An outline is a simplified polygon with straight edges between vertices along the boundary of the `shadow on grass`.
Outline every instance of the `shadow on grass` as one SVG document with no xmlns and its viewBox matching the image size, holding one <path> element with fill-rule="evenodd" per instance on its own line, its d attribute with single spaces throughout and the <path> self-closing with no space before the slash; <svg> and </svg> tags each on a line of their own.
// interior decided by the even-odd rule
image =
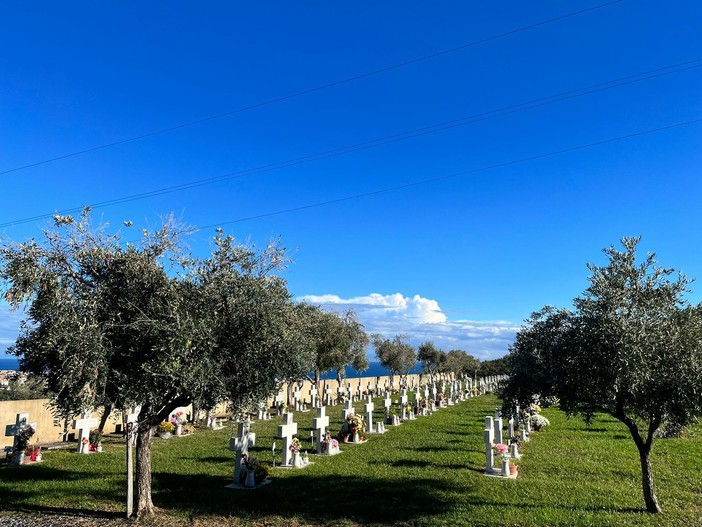
<svg viewBox="0 0 702 527">
<path fill-rule="evenodd" d="M 252 519 L 273 516 L 299 518 L 311 523 L 325 523 L 333 521 L 346 520 L 362 523 L 382 523 L 409 522 L 445 512 L 455 504 L 446 497 L 452 486 L 443 481 L 427 478 L 400 481 L 372 475 L 364 476 L 311 476 L 299 470 L 299 475 L 277 478 L 270 485 L 250 491 L 244 490 L 231 490 L 224 488 L 230 481 L 224 478 L 202 475 L 185 478 L 165 473 L 154 474 L 154 503 L 159 507 L 187 513 L 196 510 L 198 514 L 232 516 Z M 411 466 L 425 467 L 424 463 L 418 464 L 410 462 Z M 407 462 L 397 462 L 409 467 Z"/>
</svg>

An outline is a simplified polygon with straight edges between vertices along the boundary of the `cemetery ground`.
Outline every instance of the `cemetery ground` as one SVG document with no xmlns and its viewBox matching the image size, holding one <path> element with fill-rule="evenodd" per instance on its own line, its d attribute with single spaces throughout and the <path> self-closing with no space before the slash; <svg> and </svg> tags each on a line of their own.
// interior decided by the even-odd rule
<svg viewBox="0 0 702 527">
<path fill-rule="evenodd" d="M 664 513 L 652 516 L 644 511 L 637 451 L 626 428 L 611 417 L 599 415 L 589 428 L 581 419 L 568 419 L 556 408 L 543 409 L 552 426 L 531 434 L 533 439 L 523 446 L 518 479 L 504 480 L 483 476 L 485 458 L 483 439 L 484 419 L 501 404 L 495 396 L 489 395 L 471 399 L 389 429 L 385 435 L 371 435 L 364 445 L 341 445 L 342 453 L 336 456 L 309 456 L 314 463 L 303 469 L 271 469 L 272 484 L 253 490 L 228 490 L 234 470 L 234 453 L 228 450 L 229 430 L 200 430 L 195 435 L 155 441 L 153 456 L 153 499 L 160 512 L 142 524 L 164 526 L 199 525 L 213 527 L 234 525 L 273 526 L 330 525 L 505 526 L 702 526 L 702 426 L 690 428 L 682 438 L 656 440 L 652 457 L 656 488 Z M 20 525 L 42 525 L 52 518 L 52 525 L 128 525 L 122 517 L 125 499 L 124 446 L 118 438 L 106 440 L 103 454 L 79 455 L 67 450 L 47 452 L 41 464 L 0 469 L 0 526 L 22 517 L 31 522 Z M 251 453 L 265 463 L 271 463 L 271 448 L 280 418 L 253 423 L 257 442 Z M 316 412 L 294 413 L 303 447 L 312 452 L 309 431 Z M 341 406 L 327 407 L 333 433 L 341 427 Z M 359 412 L 364 403 L 354 403 Z"/>
</svg>

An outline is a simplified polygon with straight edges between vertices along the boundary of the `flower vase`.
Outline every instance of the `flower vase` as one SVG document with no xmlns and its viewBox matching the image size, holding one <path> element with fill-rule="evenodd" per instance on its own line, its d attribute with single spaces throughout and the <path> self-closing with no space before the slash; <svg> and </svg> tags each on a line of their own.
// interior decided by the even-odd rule
<svg viewBox="0 0 702 527">
<path fill-rule="evenodd" d="M 161 432 L 163 433 L 159 433 L 159 437 L 163 439 L 168 439 L 172 437 L 172 434 L 169 432 Z"/>
<path fill-rule="evenodd" d="M 96 447 L 96 452 L 100 453 L 101 452 L 103 451 L 103 447 L 102 447 L 101 443 L 97 443 L 99 444 Z"/>
<path fill-rule="evenodd" d="M 37 462 L 41 462 L 42 460 L 42 455 L 40 454 L 36 456 L 35 461 Z"/>
<path fill-rule="evenodd" d="M 354 432 L 352 440 L 353 443 L 358 443 L 360 442 L 359 435 L 357 432 Z"/>
<path fill-rule="evenodd" d="M 508 477 L 510 474 L 510 463 L 508 459 L 503 459 L 502 462 L 501 475 L 504 477 Z"/>
<path fill-rule="evenodd" d="M 297 468 L 301 468 L 303 465 L 302 459 L 299 452 L 294 452 L 293 457 L 292 463 L 293 467 Z"/>
<path fill-rule="evenodd" d="M 174 434 L 175 436 L 179 436 L 182 435 L 182 424 L 176 424 L 175 426 L 175 430 Z"/>
<path fill-rule="evenodd" d="M 23 464 L 25 461 L 25 453 L 23 452 L 18 452 L 14 454 L 14 464 L 19 465 Z"/>
<path fill-rule="evenodd" d="M 255 471 L 253 470 L 247 470 L 246 475 L 245 484 L 243 485 L 247 488 L 251 488 L 255 487 Z"/>
</svg>

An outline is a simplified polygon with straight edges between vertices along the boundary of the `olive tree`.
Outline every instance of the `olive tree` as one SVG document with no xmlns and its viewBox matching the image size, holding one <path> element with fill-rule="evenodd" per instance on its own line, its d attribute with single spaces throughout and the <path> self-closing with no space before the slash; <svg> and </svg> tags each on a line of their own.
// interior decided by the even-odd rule
<svg viewBox="0 0 702 527">
<path fill-rule="evenodd" d="M 401 379 L 405 381 L 410 370 L 416 365 L 417 359 L 417 355 L 414 348 L 407 341 L 409 337 L 406 335 L 397 335 L 390 339 L 386 339 L 378 334 L 373 334 L 371 338 L 375 353 L 381 364 L 389 370 L 393 379 L 395 375 L 400 375 Z"/>
<path fill-rule="evenodd" d="M 429 374 L 431 383 L 434 383 L 434 375 L 439 371 L 440 371 L 446 359 L 446 353 L 436 347 L 432 341 L 428 341 L 419 345 L 418 349 L 417 358 L 422 364 L 423 372 Z"/>
<path fill-rule="evenodd" d="M 270 392 L 277 379 L 295 369 L 302 371 L 309 365 L 306 339 L 300 336 L 285 283 L 271 273 L 285 263 L 284 250 L 273 244 L 260 252 L 237 244 L 219 231 L 212 256 L 202 261 L 178 251 L 178 227 L 170 221 L 153 233 L 145 232 L 140 243 L 122 243 L 119 233 L 108 234 L 106 227 L 92 228 L 87 209 L 78 221 L 68 216 L 55 216 L 55 228 L 45 230 L 42 242 L 4 243 L 0 248 L 0 273 L 7 301 L 13 306 L 27 305 L 28 317 L 11 352 L 20 358 L 20 369 L 43 377 L 53 397 L 53 406 L 64 416 L 109 404 L 120 410 L 139 404 L 136 453 L 136 512 L 139 517 L 154 512 L 151 496 L 151 447 L 158 424 L 169 417 L 174 409 L 202 398 L 214 401 L 229 397 L 237 409 Z"/>
<path fill-rule="evenodd" d="M 690 280 L 670 269 L 657 266 L 654 254 L 648 254 L 639 264 L 636 257 L 637 238 L 622 238 L 623 252 L 611 247 L 604 251 L 610 261 L 605 266 L 587 265 L 590 271 L 589 286 L 582 295 L 574 300 L 574 310 L 546 308 L 534 314 L 517 336 L 508 356 L 511 372 L 504 394 L 513 403 L 528 404 L 534 394 L 559 397 L 561 409 L 571 414 L 580 414 L 590 421 L 595 412 L 606 412 L 626 425 L 638 451 L 641 469 L 643 494 L 647 511 L 655 513 L 661 510 L 654 488 L 653 472 L 650 457 L 656 431 L 665 423 L 683 426 L 690 423 L 702 410 L 702 307 L 690 305 L 684 298 Z"/>
</svg>

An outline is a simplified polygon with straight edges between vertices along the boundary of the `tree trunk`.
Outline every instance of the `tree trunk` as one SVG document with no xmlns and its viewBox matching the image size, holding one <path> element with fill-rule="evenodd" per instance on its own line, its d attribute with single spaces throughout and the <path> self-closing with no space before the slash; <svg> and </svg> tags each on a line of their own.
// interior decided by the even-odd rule
<svg viewBox="0 0 702 527">
<path fill-rule="evenodd" d="M 154 508 L 151 493 L 151 449 L 155 434 L 156 426 L 151 426 L 145 429 L 139 429 L 137 438 L 136 459 L 136 494 L 137 502 L 136 513 L 138 519 L 154 513 Z"/>
<path fill-rule="evenodd" d="M 650 461 L 650 447 L 646 449 L 646 445 L 642 445 L 644 448 L 639 448 L 639 452 L 642 474 L 642 483 L 645 502 L 647 511 L 651 513 L 659 513 L 663 511 L 660 506 L 654 491 L 653 473 Z"/>
<path fill-rule="evenodd" d="M 104 432 L 104 430 L 107 420 L 109 417 L 111 413 L 113 408 L 112 404 L 106 404 L 104 407 L 100 422 L 98 428 L 100 432 Z"/>
</svg>

